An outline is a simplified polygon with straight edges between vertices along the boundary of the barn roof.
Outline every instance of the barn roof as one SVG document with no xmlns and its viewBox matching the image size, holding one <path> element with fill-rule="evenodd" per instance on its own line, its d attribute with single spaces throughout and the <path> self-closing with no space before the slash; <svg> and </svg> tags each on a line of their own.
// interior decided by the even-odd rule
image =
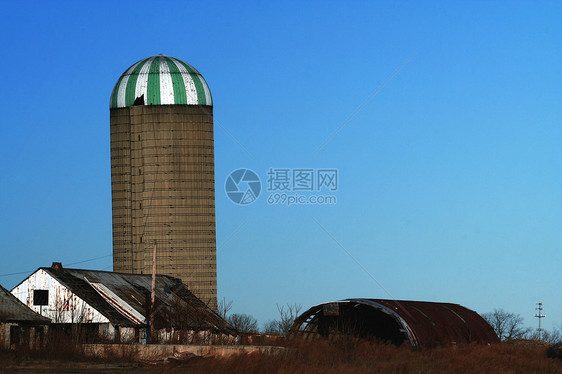
<svg viewBox="0 0 562 374">
<path fill-rule="evenodd" d="M 316 305 L 305 312 L 297 318 L 293 326 L 293 330 L 296 335 L 308 338 L 319 336 L 331 336 L 335 334 L 351 334 L 362 337 L 376 338 L 394 343 L 399 345 L 407 341 L 413 346 L 429 346 L 450 345 L 473 342 L 484 343 L 495 343 L 500 341 L 491 326 L 477 313 L 458 304 L 433 302 L 354 298 Z"/>
<path fill-rule="evenodd" d="M 103 315 L 113 324 L 123 326 L 146 325 L 150 312 L 151 283 L 152 279 L 151 275 L 128 274 L 105 271 L 63 268 L 60 263 L 53 263 L 53 266 L 39 268 L 47 273 Z M 206 330 L 223 331 L 229 333 L 234 332 L 228 324 L 216 313 L 195 296 L 179 279 L 164 275 L 157 275 L 155 291 L 155 327 L 160 328 L 169 326 L 199 330 Z"/>
<path fill-rule="evenodd" d="M 48 324 L 51 320 L 36 313 L 20 301 L 8 291 L 0 285 L 0 322 L 12 322 L 38 324 Z"/>
</svg>

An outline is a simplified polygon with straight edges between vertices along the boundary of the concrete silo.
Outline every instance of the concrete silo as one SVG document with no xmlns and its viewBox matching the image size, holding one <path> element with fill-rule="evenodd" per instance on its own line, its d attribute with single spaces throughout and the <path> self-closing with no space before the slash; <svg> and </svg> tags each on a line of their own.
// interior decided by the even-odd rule
<svg viewBox="0 0 562 374">
<path fill-rule="evenodd" d="M 122 74 L 113 90 L 110 101 L 112 202 L 113 224 L 113 263 L 115 272 L 151 274 L 153 246 L 157 247 L 157 273 L 178 277 L 199 297 L 211 307 L 216 309 L 216 261 L 213 117 L 212 98 L 207 84 L 199 72 L 187 63 L 168 56 L 160 55 L 140 60 Z"/>
</svg>

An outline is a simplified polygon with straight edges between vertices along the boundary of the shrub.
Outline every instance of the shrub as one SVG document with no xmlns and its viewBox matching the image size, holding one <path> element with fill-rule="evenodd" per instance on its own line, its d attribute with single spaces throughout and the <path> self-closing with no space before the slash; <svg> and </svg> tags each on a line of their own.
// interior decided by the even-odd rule
<svg viewBox="0 0 562 374">
<path fill-rule="evenodd" d="M 554 358 L 558 358 L 556 359 L 562 360 L 562 343 L 556 343 L 558 344 L 554 344 L 548 347 L 546 353 L 547 357 Z"/>
</svg>

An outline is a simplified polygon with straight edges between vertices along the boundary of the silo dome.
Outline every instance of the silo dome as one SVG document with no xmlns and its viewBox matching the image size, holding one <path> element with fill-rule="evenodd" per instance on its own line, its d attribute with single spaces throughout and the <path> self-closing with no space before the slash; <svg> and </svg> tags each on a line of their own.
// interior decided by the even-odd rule
<svg viewBox="0 0 562 374">
<path fill-rule="evenodd" d="M 178 59 L 160 54 L 141 60 L 134 64 L 123 73 L 117 82 L 112 92 L 110 102 L 110 108 L 121 108 L 139 105 L 197 105 L 212 106 L 212 98 L 208 85 L 200 73 L 192 66 Z"/>
</svg>

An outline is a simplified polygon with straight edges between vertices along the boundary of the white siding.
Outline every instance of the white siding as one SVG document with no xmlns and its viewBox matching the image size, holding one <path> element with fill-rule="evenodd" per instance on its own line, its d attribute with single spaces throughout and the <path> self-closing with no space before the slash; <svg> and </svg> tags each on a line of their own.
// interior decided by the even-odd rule
<svg viewBox="0 0 562 374">
<path fill-rule="evenodd" d="M 30 308 L 48 318 L 54 323 L 107 323 L 110 321 L 95 309 L 73 293 L 44 270 L 39 269 L 11 291 L 11 293 Z M 33 290 L 49 290 L 48 306 L 33 306 Z"/>
</svg>

